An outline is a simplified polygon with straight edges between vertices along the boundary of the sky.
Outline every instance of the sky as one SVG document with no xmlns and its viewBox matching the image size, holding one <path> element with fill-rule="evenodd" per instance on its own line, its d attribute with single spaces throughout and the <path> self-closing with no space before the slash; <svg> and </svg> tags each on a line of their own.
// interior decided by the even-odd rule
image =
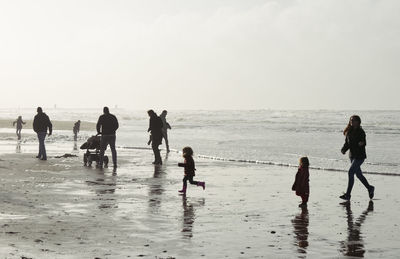
<svg viewBox="0 0 400 259">
<path fill-rule="evenodd" d="M 144 1 L 126 0 L 68 0 L 64 1 L 44 0 L 0 1 L 0 107 L 65 107 L 94 108 L 106 105 L 132 109 L 276 109 L 400 109 L 400 1 L 396 0 L 263 0 L 197 0 L 148 0 Z"/>
</svg>

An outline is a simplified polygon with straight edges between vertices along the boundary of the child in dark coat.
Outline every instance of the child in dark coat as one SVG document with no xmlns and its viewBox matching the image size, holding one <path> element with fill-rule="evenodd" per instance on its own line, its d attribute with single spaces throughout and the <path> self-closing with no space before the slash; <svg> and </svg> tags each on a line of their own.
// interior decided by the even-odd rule
<svg viewBox="0 0 400 259">
<path fill-rule="evenodd" d="M 192 156 L 193 156 L 193 152 L 192 148 L 188 147 L 184 147 L 183 150 L 184 163 L 179 163 L 178 166 L 183 167 L 184 167 L 184 172 L 183 185 L 182 190 L 178 191 L 181 193 L 185 195 L 186 194 L 187 184 L 187 180 L 191 184 L 195 185 L 200 186 L 204 189 L 205 189 L 205 182 L 196 181 L 192 180 L 195 175 L 195 163 Z"/>
<path fill-rule="evenodd" d="M 309 161 L 307 157 L 303 157 L 300 159 L 300 163 L 297 174 L 296 173 L 295 181 L 292 187 L 292 191 L 296 191 L 296 195 L 300 196 L 302 199 L 302 203 L 298 206 L 301 207 L 306 207 L 307 205 L 308 200 L 309 196 Z"/>
</svg>

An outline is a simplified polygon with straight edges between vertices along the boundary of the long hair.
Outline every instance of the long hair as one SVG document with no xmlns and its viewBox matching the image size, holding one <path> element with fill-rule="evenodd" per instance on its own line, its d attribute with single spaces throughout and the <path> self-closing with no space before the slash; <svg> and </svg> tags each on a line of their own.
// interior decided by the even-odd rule
<svg viewBox="0 0 400 259">
<path fill-rule="evenodd" d="M 348 124 L 344 130 L 343 129 L 343 133 L 346 137 L 353 129 L 353 128 L 351 124 L 352 119 L 354 121 L 358 121 L 361 125 L 361 120 L 360 116 L 356 115 L 354 115 L 350 117 Z"/>
</svg>

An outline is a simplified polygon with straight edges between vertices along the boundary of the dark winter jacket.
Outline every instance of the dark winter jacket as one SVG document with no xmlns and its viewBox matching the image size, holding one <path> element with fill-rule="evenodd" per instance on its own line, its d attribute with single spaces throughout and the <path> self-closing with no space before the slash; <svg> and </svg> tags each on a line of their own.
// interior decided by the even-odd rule
<svg viewBox="0 0 400 259">
<path fill-rule="evenodd" d="M 295 191 L 296 191 L 296 195 L 300 195 L 309 194 L 309 171 L 308 167 L 299 167 L 298 171 L 296 175 L 294 185 L 293 183 L 292 190 Z"/>
<path fill-rule="evenodd" d="M 153 145 L 154 144 L 161 144 L 162 140 L 162 133 L 163 123 L 160 117 L 156 116 L 152 116 L 149 121 L 149 127 L 148 131 L 151 132 Z"/>
<path fill-rule="evenodd" d="M 186 176 L 195 176 L 195 163 L 192 156 L 186 156 L 185 159 L 184 163 L 178 163 L 179 168 L 180 167 L 184 167 L 184 172 Z"/>
<path fill-rule="evenodd" d="M 342 148 L 342 152 L 344 153 L 350 150 L 349 155 L 350 159 L 364 159 L 367 157 L 366 154 L 366 148 L 365 150 L 366 142 L 366 135 L 363 129 L 360 127 L 361 128 L 354 129 L 346 134 L 345 142 Z M 364 142 L 365 144 L 361 146 L 360 147 L 359 142 Z"/>
<path fill-rule="evenodd" d="M 52 123 L 51 123 L 49 118 L 45 113 L 41 112 L 42 113 L 38 113 L 34 118 L 33 124 L 33 128 L 36 133 L 43 132 L 47 132 L 47 128 L 49 130 L 49 134 L 52 134 Z"/>
<path fill-rule="evenodd" d="M 116 131 L 119 127 L 119 124 L 117 118 L 113 114 L 107 113 L 109 114 L 104 114 L 99 117 L 96 127 L 98 133 L 104 135 L 115 135 Z"/>
</svg>

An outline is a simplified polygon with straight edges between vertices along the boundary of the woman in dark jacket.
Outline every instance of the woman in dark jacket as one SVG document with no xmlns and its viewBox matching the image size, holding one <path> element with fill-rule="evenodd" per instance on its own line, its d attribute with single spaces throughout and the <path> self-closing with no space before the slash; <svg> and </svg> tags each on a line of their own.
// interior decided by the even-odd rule
<svg viewBox="0 0 400 259">
<path fill-rule="evenodd" d="M 365 149 L 366 143 L 366 135 L 364 131 L 361 126 L 361 118 L 357 115 L 353 115 L 343 133 L 346 137 L 345 142 L 341 150 L 342 154 L 345 154 L 349 149 L 349 155 L 351 163 L 351 166 L 348 173 L 348 185 L 346 193 L 340 196 L 340 198 L 346 200 L 350 200 L 351 196 L 351 192 L 354 184 L 354 173 L 367 189 L 371 200 L 374 196 L 374 186 L 370 185 L 362 173 L 361 166 L 366 158 L 366 153 Z"/>
</svg>

